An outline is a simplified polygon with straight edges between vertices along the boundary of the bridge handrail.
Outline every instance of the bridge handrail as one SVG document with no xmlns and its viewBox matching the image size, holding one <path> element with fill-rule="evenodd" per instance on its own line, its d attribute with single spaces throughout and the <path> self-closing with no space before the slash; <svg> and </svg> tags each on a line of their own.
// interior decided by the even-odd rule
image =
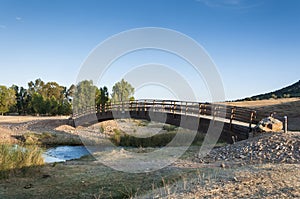
<svg viewBox="0 0 300 199">
<path fill-rule="evenodd" d="M 187 101 L 165 100 L 145 99 L 140 100 L 135 100 L 119 102 L 109 103 L 104 104 L 106 105 L 101 105 L 86 107 L 77 112 L 73 114 L 73 118 L 77 118 L 91 113 L 102 114 L 114 111 L 144 111 L 161 112 L 175 114 L 199 116 L 197 117 L 206 116 L 221 117 L 230 120 L 230 125 L 235 121 L 249 123 L 249 128 L 251 128 L 251 125 L 257 123 L 258 121 L 256 117 L 257 115 L 256 111 L 253 109 L 242 107 L 231 106 L 219 103 L 206 103 Z"/>
</svg>

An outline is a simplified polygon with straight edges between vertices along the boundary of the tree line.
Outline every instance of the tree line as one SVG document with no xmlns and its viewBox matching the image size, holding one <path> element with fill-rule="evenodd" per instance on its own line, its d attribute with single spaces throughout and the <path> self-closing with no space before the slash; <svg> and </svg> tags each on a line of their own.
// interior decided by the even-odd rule
<svg viewBox="0 0 300 199">
<path fill-rule="evenodd" d="M 103 106 L 107 103 L 111 102 L 122 101 L 133 99 L 134 89 L 131 84 L 123 79 L 115 84 L 112 89 L 112 94 L 109 96 L 108 88 L 105 86 L 99 88 L 94 85 L 92 81 L 86 80 L 80 82 L 76 85 L 72 85 L 68 88 L 64 86 L 60 85 L 56 82 L 45 82 L 40 79 L 35 79 L 37 80 L 28 82 L 28 88 L 20 87 L 16 85 L 12 85 L 11 87 L 1 86 L 0 84 L 0 114 L 13 113 L 21 115 L 70 115 L 73 111 L 78 112 L 88 106 L 94 105 Z"/>
</svg>

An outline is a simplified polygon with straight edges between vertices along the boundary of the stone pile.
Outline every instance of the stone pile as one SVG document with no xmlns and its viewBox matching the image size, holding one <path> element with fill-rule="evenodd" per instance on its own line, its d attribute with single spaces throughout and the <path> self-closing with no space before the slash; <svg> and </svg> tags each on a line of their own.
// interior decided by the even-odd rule
<svg viewBox="0 0 300 199">
<path fill-rule="evenodd" d="M 282 131 L 283 127 L 283 123 L 281 121 L 270 116 L 270 117 L 265 118 L 260 121 L 254 129 L 255 132 L 278 132 Z"/>
<path fill-rule="evenodd" d="M 206 157 L 202 158 L 196 158 L 195 161 L 200 162 L 209 163 L 217 161 L 226 162 L 224 161 L 233 162 L 241 162 L 249 164 L 250 163 L 256 164 L 257 163 L 300 163 L 300 133 L 288 133 L 284 134 L 280 133 L 275 133 L 273 134 L 263 135 L 250 139 L 238 142 L 234 144 L 223 147 L 213 149 Z"/>
</svg>

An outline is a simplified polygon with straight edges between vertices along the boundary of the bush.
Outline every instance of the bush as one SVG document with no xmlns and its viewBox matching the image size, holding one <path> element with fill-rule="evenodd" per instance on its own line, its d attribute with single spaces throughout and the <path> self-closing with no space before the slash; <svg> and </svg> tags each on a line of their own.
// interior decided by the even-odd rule
<svg viewBox="0 0 300 199">
<path fill-rule="evenodd" d="M 144 120 L 138 120 L 134 121 L 138 124 L 136 125 L 140 127 L 145 127 L 149 125 L 150 121 Z"/>
<path fill-rule="evenodd" d="M 111 139 L 114 144 L 118 146 L 137 147 L 161 147 L 165 146 L 170 142 L 171 142 L 174 137 L 177 134 L 173 132 L 171 132 L 161 133 L 150 137 L 144 138 L 142 138 L 131 136 L 119 130 L 115 130 L 115 134 L 113 135 Z"/>
<path fill-rule="evenodd" d="M 114 131 L 114 134 L 112 138 L 111 138 L 114 144 L 118 146 L 119 144 L 120 146 L 121 136 L 125 135 L 124 134 L 121 130 L 117 129 L 112 130 Z"/>
<path fill-rule="evenodd" d="M 10 173 L 14 173 L 19 170 L 29 168 L 35 166 L 42 165 L 44 164 L 44 160 L 42 156 L 43 152 L 38 146 L 27 146 L 9 145 L 3 144 L 5 145 L 0 145 L 0 178 L 6 178 L 8 177 Z"/>
<path fill-rule="evenodd" d="M 174 131 L 178 128 L 178 127 L 171 125 L 164 125 L 163 128 L 163 130 L 165 130 L 169 132 Z"/>
</svg>

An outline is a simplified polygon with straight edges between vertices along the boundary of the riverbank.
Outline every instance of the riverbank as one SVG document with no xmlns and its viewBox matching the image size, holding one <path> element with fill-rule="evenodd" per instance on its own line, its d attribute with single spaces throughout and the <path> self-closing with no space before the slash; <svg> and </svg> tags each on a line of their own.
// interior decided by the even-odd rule
<svg viewBox="0 0 300 199">
<path fill-rule="evenodd" d="M 73 127 L 66 125 L 68 117 L 67 116 L 45 117 L 23 116 L 0 116 L 0 143 L 7 143 L 15 144 L 20 142 L 20 141 L 26 144 L 52 145 L 83 145 L 79 138 L 78 134 Z"/>
</svg>

